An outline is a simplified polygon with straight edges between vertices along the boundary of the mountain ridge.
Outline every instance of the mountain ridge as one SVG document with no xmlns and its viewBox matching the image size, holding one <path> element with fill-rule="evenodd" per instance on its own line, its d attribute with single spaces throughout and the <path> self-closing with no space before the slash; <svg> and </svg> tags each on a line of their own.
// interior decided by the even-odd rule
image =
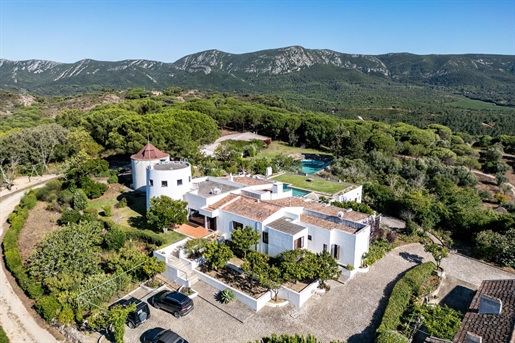
<svg viewBox="0 0 515 343">
<path fill-rule="evenodd" d="M 44 95 L 70 95 L 105 88 L 124 89 L 136 87 L 151 89 L 162 89 L 172 86 L 177 86 L 220 91 L 250 92 L 257 93 L 308 92 L 318 85 L 320 90 L 329 87 L 337 90 L 352 85 L 361 85 L 365 92 L 365 85 L 379 84 L 400 86 L 406 84 L 428 87 L 454 87 L 464 94 L 501 104 L 515 105 L 515 57 L 507 55 L 477 54 L 441 54 L 419 55 L 408 53 L 390 53 L 379 55 L 348 54 L 326 49 L 305 49 L 301 45 L 239 54 L 233 54 L 214 49 L 203 51 L 185 56 L 172 63 L 140 59 L 116 61 L 100 61 L 85 59 L 72 63 L 38 60 L 14 61 L 0 59 L 0 88 L 21 92 L 26 92 Z"/>
</svg>

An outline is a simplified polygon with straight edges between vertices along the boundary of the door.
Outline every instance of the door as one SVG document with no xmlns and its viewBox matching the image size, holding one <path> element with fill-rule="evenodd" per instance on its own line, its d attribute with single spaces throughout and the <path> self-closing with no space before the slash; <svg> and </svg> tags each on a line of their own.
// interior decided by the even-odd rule
<svg viewBox="0 0 515 343">
<path fill-rule="evenodd" d="M 217 229 L 216 221 L 216 217 L 214 218 L 209 218 L 209 225 L 208 229 L 212 231 L 216 231 Z"/>
</svg>

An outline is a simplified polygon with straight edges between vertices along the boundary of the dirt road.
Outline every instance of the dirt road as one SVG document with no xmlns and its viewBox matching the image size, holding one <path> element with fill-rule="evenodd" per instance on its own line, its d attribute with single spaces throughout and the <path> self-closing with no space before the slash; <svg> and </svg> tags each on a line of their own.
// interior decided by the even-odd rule
<svg viewBox="0 0 515 343">
<path fill-rule="evenodd" d="M 39 326 L 38 324 L 27 310 L 22 302 L 15 293 L 6 277 L 6 271 L 0 262 L 0 323 L 12 343 L 22 342 L 49 343 L 59 342 L 47 331 Z M 46 175 L 37 179 L 33 177 L 30 183 L 27 178 L 17 179 L 12 191 L 4 190 L 0 191 L 0 237 L 3 233 L 3 230 L 8 228 L 7 224 L 5 225 L 7 218 L 24 194 L 23 190 L 38 187 L 37 184 L 41 187 L 43 181 L 47 181 L 57 176 L 54 175 Z"/>
</svg>

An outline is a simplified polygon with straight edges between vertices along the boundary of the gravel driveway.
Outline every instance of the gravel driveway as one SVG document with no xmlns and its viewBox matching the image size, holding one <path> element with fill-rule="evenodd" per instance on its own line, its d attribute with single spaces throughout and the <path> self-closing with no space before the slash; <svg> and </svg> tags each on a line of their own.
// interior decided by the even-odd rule
<svg viewBox="0 0 515 343">
<path fill-rule="evenodd" d="M 151 308 L 153 318 L 135 330 L 128 329 L 126 333 L 126 342 L 138 342 L 143 332 L 156 326 L 172 329 L 192 343 L 211 342 L 228 342 L 243 343 L 257 340 L 272 333 L 306 334 L 310 333 L 322 341 L 341 340 L 351 343 L 368 343 L 374 341 L 375 331 L 379 324 L 390 294 L 395 282 L 410 268 L 424 261 L 432 260 L 431 256 L 423 251 L 423 246 L 419 244 L 411 244 L 394 249 L 384 258 L 371 267 L 368 273 L 359 273 L 345 284 L 330 282 L 331 290 L 323 295 L 314 295 L 301 309 L 289 305 L 279 308 L 266 307 L 249 318 L 243 323 L 233 318 L 203 299 L 195 298 L 195 309 L 185 317 L 178 319 L 167 313 Z M 477 287 L 482 279 L 514 278 L 514 275 L 457 254 L 451 254 L 442 264 L 448 275 L 454 275 L 464 282 Z"/>
</svg>

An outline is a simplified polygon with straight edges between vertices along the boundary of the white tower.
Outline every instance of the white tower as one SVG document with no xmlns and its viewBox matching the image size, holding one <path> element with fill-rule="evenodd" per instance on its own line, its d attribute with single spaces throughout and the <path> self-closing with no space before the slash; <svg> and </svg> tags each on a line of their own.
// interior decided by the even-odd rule
<svg viewBox="0 0 515 343">
<path fill-rule="evenodd" d="M 171 161 L 170 160 L 169 154 L 162 152 L 154 146 L 149 143 L 144 147 L 137 153 L 131 156 L 132 180 L 133 180 L 132 187 L 135 190 L 139 192 L 146 192 L 146 168 L 151 165 L 154 165 L 158 163 Z"/>
<path fill-rule="evenodd" d="M 170 161 L 148 166 L 146 170 L 147 177 L 146 178 L 146 198 L 147 210 L 149 207 L 150 199 L 154 197 L 165 195 L 175 200 L 183 200 L 183 196 L 189 191 L 191 190 L 192 180 L 191 166 L 188 162 L 178 161 Z"/>
</svg>

